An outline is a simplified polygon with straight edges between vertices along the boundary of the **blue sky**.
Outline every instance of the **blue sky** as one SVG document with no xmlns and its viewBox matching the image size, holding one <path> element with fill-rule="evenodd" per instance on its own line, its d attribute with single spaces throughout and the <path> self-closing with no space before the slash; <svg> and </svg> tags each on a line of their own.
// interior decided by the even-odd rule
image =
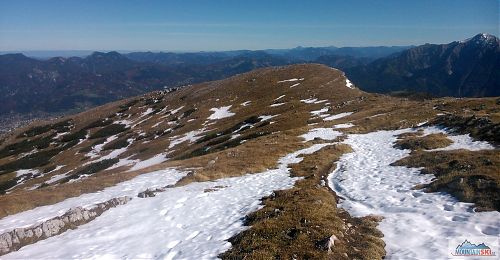
<svg viewBox="0 0 500 260">
<path fill-rule="evenodd" d="M 31 1 L 15 0 L 1 0 L 0 5 L 0 51 L 19 50 L 168 50 L 181 51 L 283 48 L 302 46 L 367 46 L 390 45 L 416 45 L 426 43 L 444 43 L 467 38 L 481 32 L 499 35 L 499 0 L 387 0 L 383 1 L 365 0 L 322 1 L 318 0 L 287 1 L 267 0 L 238 1 L 206 0 L 135 1 L 79 0 L 54 1 L 46 0 Z"/>
</svg>

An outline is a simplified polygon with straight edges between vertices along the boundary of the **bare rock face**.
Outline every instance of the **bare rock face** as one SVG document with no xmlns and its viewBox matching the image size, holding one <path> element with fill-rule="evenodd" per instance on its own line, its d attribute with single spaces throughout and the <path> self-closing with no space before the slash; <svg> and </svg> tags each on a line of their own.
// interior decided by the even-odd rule
<svg viewBox="0 0 500 260">
<path fill-rule="evenodd" d="M 26 245 L 35 243 L 41 240 L 63 233 L 69 229 L 73 229 L 80 225 L 85 224 L 93 220 L 104 212 L 114 207 L 128 203 L 132 199 L 126 196 L 124 197 L 114 198 L 105 202 L 94 205 L 94 207 L 88 209 L 80 207 L 70 209 L 66 213 L 61 216 L 55 217 L 35 226 L 24 228 L 18 228 L 0 235 L 0 256 L 16 250 Z"/>
</svg>

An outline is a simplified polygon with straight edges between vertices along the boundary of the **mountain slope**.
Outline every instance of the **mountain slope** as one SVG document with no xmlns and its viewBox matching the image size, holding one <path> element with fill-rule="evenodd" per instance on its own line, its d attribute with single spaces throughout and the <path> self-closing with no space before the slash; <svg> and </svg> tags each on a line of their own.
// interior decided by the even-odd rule
<svg viewBox="0 0 500 260">
<path fill-rule="evenodd" d="M 478 34 L 472 38 L 464 41 L 440 45 L 430 44 L 419 46 L 389 57 L 380 59 L 364 66 L 347 69 L 348 74 L 354 82 L 366 91 L 384 93 L 396 91 L 423 92 L 438 96 L 474 97 L 489 96 L 500 96 L 500 40 L 492 35 Z"/>
<path fill-rule="evenodd" d="M 456 230 L 488 239 L 497 237 L 495 229 L 500 210 L 498 138 L 500 131 L 499 103 L 493 98 L 471 99 L 446 98 L 422 101 L 416 101 L 363 92 L 350 82 L 341 71 L 317 64 L 304 64 L 260 69 L 221 80 L 165 91 L 158 91 L 112 103 L 75 115 L 50 122 L 40 122 L 15 131 L 0 144 L 0 187 L 5 193 L 0 198 L 0 252 L 7 258 L 88 258 L 104 256 L 115 258 L 210 258 L 237 259 L 246 258 L 349 259 L 408 258 L 415 255 L 447 255 L 444 235 Z M 408 248 L 406 233 L 411 233 L 414 241 L 425 241 Z"/>
</svg>

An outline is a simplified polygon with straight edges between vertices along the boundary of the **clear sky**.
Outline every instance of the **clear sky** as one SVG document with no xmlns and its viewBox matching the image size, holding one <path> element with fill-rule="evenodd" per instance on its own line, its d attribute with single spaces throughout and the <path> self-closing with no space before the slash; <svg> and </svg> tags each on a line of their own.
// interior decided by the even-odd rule
<svg viewBox="0 0 500 260">
<path fill-rule="evenodd" d="M 245 1 L 227 0 L 170 0 L 160 1 L 62 0 L 58 1 L 44 0 L 0 0 L 0 51 L 21 50 L 173 50 L 181 51 L 283 48 L 302 46 L 331 46 L 416 45 L 426 43 L 444 43 L 468 38 L 482 31 L 499 36 L 499 0 L 344 0 L 340 1 L 328 0 L 249 0 Z"/>
</svg>

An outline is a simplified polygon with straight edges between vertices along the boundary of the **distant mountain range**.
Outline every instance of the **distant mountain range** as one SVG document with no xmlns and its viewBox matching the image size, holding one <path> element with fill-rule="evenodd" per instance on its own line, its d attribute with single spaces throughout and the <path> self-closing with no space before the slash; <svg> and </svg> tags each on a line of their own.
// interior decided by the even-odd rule
<svg viewBox="0 0 500 260">
<path fill-rule="evenodd" d="M 383 93 L 399 91 L 418 92 L 423 92 L 438 96 L 472 97 L 493 96 L 500 96 L 500 42 L 497 37 L 486 34 L 479 34 L 465 41 L 457 41 L 447 44 L 427 44 L 409 49 L 387 57 L 379 59 L 366 65 L 346 69 L 347 74 L 354 83 L 366 91 Z"/>
<path fill-rule="evenodd" d="M 0 116 L 39 113 L 65 113 L 83 110 L 115 100 L 137 95 L 154 90 L 220 79 L 262 67 L 280 66 L 298 63 L 320 63 L 344 70 L 352 81 L 363 90 L 374 92 L 423 92 L 438 96 L 500 96 L 500 47 L 498 38 L 484 34 L 480 34 L 468 40 L 440 45 L 430 44 L 414 47 L 410 46 L 394 47 L 299 47 L 291 49 L 252 51 L 247 50 L 215 52 L 179 53 L 167 52 L 137 52 L 122 54 L 115 52 L 95 52 L 85 57 L 38 59 L 27 57 L 22 54 L 10 54 L 0 55 Z"/>
</svg>

